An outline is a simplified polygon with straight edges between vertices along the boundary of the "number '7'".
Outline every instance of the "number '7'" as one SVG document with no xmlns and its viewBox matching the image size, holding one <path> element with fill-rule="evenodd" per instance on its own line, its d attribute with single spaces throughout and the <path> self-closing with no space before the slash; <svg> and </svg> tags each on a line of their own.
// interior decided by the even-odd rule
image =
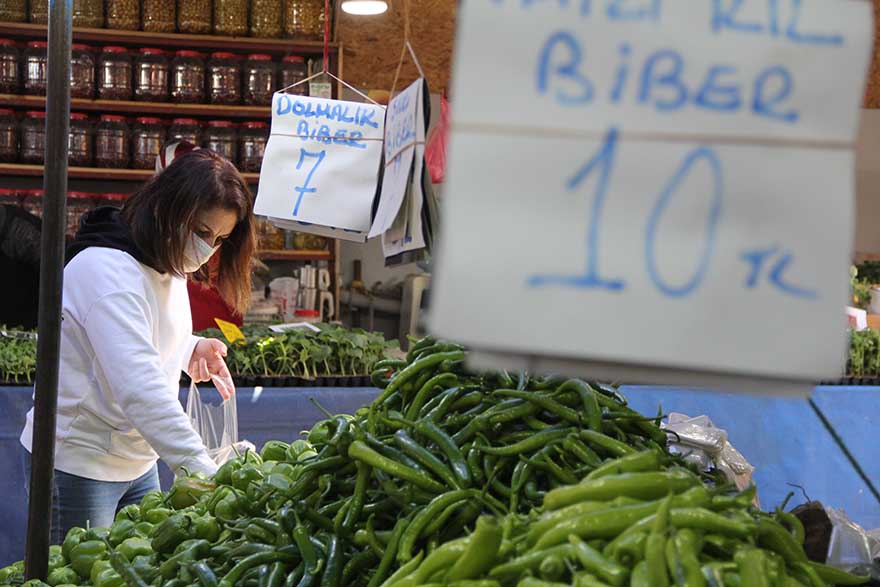
<svg viewBox="0 0 880 587">
<path fill-rule="evenodd" d="M 314 174 L 326 155 L 326 150 L 315 153 L 307 151 L 301 147 L 299 160 L 296 167 L 297 170 L 301 170 L 306 158 L 308 157 L 316 159 L 313 165 L 306 176 L 303 185 L 295 187 L 294 191 L 298 193 L 297 199 L 293 213 L 293 216 L 297 216 L 303 197 L 305 193 L 315 193 L 318 189 L 309 185 Z"/>
</svg>

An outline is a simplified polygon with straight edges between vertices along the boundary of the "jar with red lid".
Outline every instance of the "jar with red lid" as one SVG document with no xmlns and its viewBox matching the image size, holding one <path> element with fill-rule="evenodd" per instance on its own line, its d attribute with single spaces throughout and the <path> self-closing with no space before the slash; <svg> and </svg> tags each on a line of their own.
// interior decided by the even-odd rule
<svg viewBox="0 0 880 587">
<path fill-rule="evenodd" d="M 202 145 L 202 133 L 200 125 L 197 120 L 188 118 L 177 118 L 173 119 L 171 127 L 168 129 L 167 138 L 168 143 L 176 141 L 185 141 L 195 146 Z"/>
<path fill-rule="evenodd" d="M 110 207 L 121 208 L 125 200 L 129 197 L 128 194 L 122 193 L 100 193 L 96 194 L 93 194 L 95 198 L 95 207 Z"/>
<path fill-rule="evenodd" d="M 99 58 L 98 75 L 98 97 L 102 99 L 121 100 L 130 100 L 132 96 L 132 60 L 126 48 L 115 46 L 108 46 L 103 48 L 102 52 Z"/>
<path fill-rule="evenodd" d="M 112 168 L 127 168 L 129 163 L 131 139 L 130 130 L 125 117 L 117 115 L 102 115 L 95 131 L 95 163 L 97 167 Z"/>
<path fill-rule="evenodd" d="M 65 234 L 66 237 L 72 239 L 77 233 L 82 215 L 94 209 L 94 194 L 87 192 L 72 191 L 68 193 L 66 205 L 67 223 Z"/>
<path fill-rule="evenodd" d="M 142 117 L 136 119 L 132 132 L 132 167 L 136 169 L 155 169 L 156 160 L 165 141 L 165 129 L 160 118 Z"/>
<path fill-rule="evenodd" d="M 283 0 L 251 0 L 250 21 L 250 35 L 254 37 L 271 38 L 275 38 L 280 37 L 282 32 L 283 4 Z"/>
<path fill-rule="evenodd" d="M 71 55 L 70 90 L 72 98 L 92 99 L 94 97 L 95 85 L 95 60 L 92 47 L 82 44 L 73 44 L 71 47 Z"/>
<path fill-rule="evenodd" d="M 82 113 L 71 113 L 69 126 L 68 163 L 70 166 L 87 167 L 91 166 L 93 161 L 93 138 L 91 124 L 86 114 Z"/>
<path fill-rule="evenodd" d="M 220 105 L 233 105 L 241 103 L 241 85 L 242 69 L 237 55 L 226 52 L 216 52 L 212 54 L 207 70 L 207 90 L 210 103 Z"/>
<path fill-rule="evenodd" d="M 134 96 L 136 100 L 149 101 L 167 101 L 169 97 L 169 63 L 166 52 L 157 48 L 141 48 L 135 60 L 134 67 Z"/>
<path fill-rule="evenodd" d="M 247 57 L 244 67 L 244 102 L 248 105 L 271 105 L 275 82 L 275 74 L 276 68 L 270 55 L 264 54 L 252 54 Z"/>
<path fill-rule="evenodd" d="M 47 42 L 43 41 L 32 41 L 27 44 L 23 57 L 24 89 L 26 94 L 35 95 L 45 95 L 47 84 Z"/>
<path fill-rule="evenodd" d="M 175 32 L 176 18 L 176 4 L 175 0 L 142 0 L 143 30 L 149 32 L 160 32 L 171 33 Z"/>
<path fill-rule="evenodd" d="M 20 84 L 20 54 L 14 41 L 10 39 L 0 39 L 0 93 L 4 93 L 11 94 L 18 93 Z"/>
<path fill-rule="evenodd" d="M 19 127 L 13 110 L 9 109 L 0 109 L 0 162 L 7 163 L 12 163 L 17 161 L 18 157 L 18 143 Z"/>
<path fill-rule="evenodd" d="M 259 172 L 261 167 L 263 157 L 269 134 L 269 125 L 264 122 L 249 121 L 242 124 L 242 128 L 239 134 L 239 159 L 238 157 L 239 168 L 244 172 Z"/>
<path fill-rule="evenodd" d="M 45 133 L 46 115 L 45 111 L 28 111 L 21 123 L 20 130 L 21 137 L 20 142 L 20 159 L 22 163 L 41 165 L 44 163 L 45 149 Z"/>
<path fill-rule="evenodd" d="M 21 195 L 19 189 L 4 188 L 0 188 L 0 206 L 13 206 L 17 207 L 21 205 Z"/>
<path fill-rule="evenodd" d="M 205 62 L 202 53 L 190 50 L 182 50 L 176 52 L 171 68 L 171 96 L 173 101 L 177 103 L 202 103 L 205 99 Z"/>
<path fill-rule="evenodd" d="M 209 121 L 203 133 L 203 146 L 216 152 L 235 164 L 237 155 L 237 132 L 234 122 L 223 120 L 216 120 L 214 121 Z"/>
<path fill-rule="evenodd" d="M 21 198 L 21 206 L 30 213 L 38 217 L 42 217 L 43 207 L 43 195 L 44 193 L 42 189 L 29 189 L 20 192 Z"/>
<path fill-rule="evenodd" d="M 285 93 L 304 96 L 308 96 L 308 84 L 304 83 L 290 87 L 308 78 L 308 65 L 304 57 L 295 55 L 290 55 L 283 58 L 281 69 L 281 73 L 280 88 L 284 89 Z"/>
<path fill-rule="evenodd" d="M 0 21 L 7 22 L 25 22 L 27 19 L 27 4 L 26 0 L 4 0 L 0 5 Z"/>
</svg>

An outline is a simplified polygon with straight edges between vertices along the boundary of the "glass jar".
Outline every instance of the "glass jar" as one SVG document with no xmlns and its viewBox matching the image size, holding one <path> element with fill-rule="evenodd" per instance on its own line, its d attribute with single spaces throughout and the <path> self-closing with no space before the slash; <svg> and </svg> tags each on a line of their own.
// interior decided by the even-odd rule
<svg viewBox="0 0 880 587">
<path fill-rule="evenodd" d="M 98 95 L 99 99 L 122 100 L 132 100 L 132 60 L 126 48 L 115 46 L 106 46 L 99 57 L 98 74 Z"/>
<path fill-rule="evenodd" d="M 175 31 L 176 19 L 176 0 L 143 0 L 143 21 L 142 26 L 144 31 L 151 32 L 163 32 L 172 33 Z"/>
<path fill-rule="evenodd" d="M 240 170 L 244 172 L 259 172 L 260 170 L 265 149 L 268 140 L 269 126 L 266 122 L 260 122 L 250 121 L 242 124 L 242 129 L 239 134 L 239 155 L 238 162 Z"/>
<path fill-rule="evenodd" d="M 0 39 L 0 93 L 13 94 L 18 93 L 19 89 L 20 75 L 20 55 L 18 50 L 14 41 L 10 39 Z"/>
<path fill-rule="evenodd" d="M 283 4 L 282 0 L 251 0 L 250 25 L 250 35 L 254 37 L 271 38 L 281 37 L 282 29 Z"/>
<path fill-rule="evenodd" d="M 104 207 L 108 206 L 112 207 L 121 208 L 124 201 L 128 198 L 128 194 L 122 193 L 101 193 L 97 194 L 93 194 L 95 198 L 95 207 Z"/>
<path fill-rule="evenodd" d="M 75 27 L 100 28 L 104 27 L 104 7 L 103 0 L 73 0 L 72 5 L 72 25 Z"/>
<path fill-rule="evenodd" d="M 93 159 L 93 136 L 90 122 L 86 114 L 82 113 L 71 113 L 70 116 L 68 165 L 72 166 L 81 167 L 88 167 L 92 165 Z"/>
<path fill-rule="evenodd" d="M 202 133 L 201 128 L 197 120 L 186 118 L 177 118 L 173 119 L 171 127 L 168 129 L 167 138 L 168 143 L 175 141 L 185 141 L 195 146 L 202 144 Z"/>
<path fill-rule="evenodd" d="M 125 117 L 117 115 L 102 115 L 95 131 L 95 163 L 96 167 L 113 168 L 127 168 L 129 163 L 131 140 L 130 130 Z"/>
<path fill-rule="evenodd" d="M 41 218 L 43 210 L 43 197 L 44 193 L 42 189 L 31 189 L 21 191 L 21 205 L 25 210 L 34 215 Z"/>
<path fill-rule="evenodd" d="M 281 78 L 279 86 L 285 93 L 304 96 L 308 96 L 308 84 L 302 83 L 293 87 L 289 87 L 308 78 L 308 65 L 304 57 L 295 55 L 290 55 L 283 58 L 281 68 Z"/>
<path fill-rule="evenodd" d="M 265 251 L 283 250 L 284 246 L 284 231 L 276 226 L 266 218 L 262 217 L 256 217 L 256 226 L 257 246 L 258 250 Z"/>
<path fill-rule="evenodd" d="M 167 101 L 169 97 L 169 62 L 164 50 L 153 48 L 141 48 L 134 64 L 134 96 L 136 100 L 147 101 Z"/>
<path fill-rule="evenodd" d="M 132 133 L 132 167 L 136 169 L 155 169 L 156 160 L 164 143 L 165 135 L 165 130 L 160 119 L 151 117 L 136 118 Z"/>
<path fill-rule="evenodd" d="M 207 34 L 211 32 L 212 28 L 212 0 L 177 0 L 177 22 L 179 33 L 196 34 Z"/>
<path fill-rule="evenodd" d="M 17 207 L 21 205 L 21 199 L 20 190 L 16 189 L 0 188 L 0 206 L 13 206 Z"/>
<path fill-rule="evenodd" d="M 71 47 L 71 57 L 70 90 L 72 98 L 92 99 L 94 97 L 95 85 L 95 61 L 91 46 L 80 44 L 73 44 Z"/>
<path fill-rule="evenodd" d="M 202 54 L 189 50 L 182 50 L 176 52 L 171 68 L 171 96 L 173 101 L 177 103 L 203 103 L 205 98 L 205 64 Z"/>
<path fill-rule="evenodd" d="M 65 236 L 71 240 L 77 233 L 82 215 L 87 213 L 94 209 L 94 194 L 87 192 L 77 192 L 73 191 L 68 193 L 66 205 L 67 223 Z"/>
<path fill-rule="evenodd" d="M 209 103 L 220 105 L 234 105 L 241 103 L 241 85 L 242 69 L 238 58 L 235 54 L 226 52 L 216 52 L 212 54 L 207 70 L 207 90 Z"/>
<path fill-rule="evenodd" d="M 18 124 L 13 110 L 9 109 L 0 109 L 0 162 L 5 163 L 14 163 L 18 158 Z"/>
<path fill-rule="evenodd" d="M 31 41 L 27 45 L 24 55 L 24 89 L 26 94 L 35 95 L 45 95 L 47 86 L 47 42 L 41 41 Z"/>
<path fill-rule="evenodd" d="M 236 162 L 237 150 L 237 131 L 233 122 L 224 120 L 216 120 L 214 121 L 209 121 L 203 135 L 203 146 L 214 151 L 234 163 Z"/>
<path fill-rule="evenodd" d="M 218 35 L 229 36 L 243 36 L 247 35 L 248 29 L 248 0 L 214 0 L 213 14 L 214 26 L 214 33 Z"/>
<path fill-rule="evenodd" d="M 45 111 L 28 111 L 26 116 L 22 121 L 20 127 L 20 159 L 22 163 L 41 165 L 44 163 L 45 149 L 45 133 L 46 115 Z"/>
<path fill-rule="evenodd" d="M 9 22 L 25 22 L 28 16 L 27 9 L 27 4 L 26 0 L 4 0 L 0 5 L 0 21 Z"/>
<path fill-rule="evenodd" d="M 271 105 L 274 90 L 275 66 L 269 54 L 250 54 L 244 66 L 244 100 L 245 104 L 258 106 Z"/>
<path fill-rule="evenodd" d="M 48 0 L 30 0 L 30 22 L 36 24 L 48 24 Z"/>
<path fill-rule="evenodd" d="M 106 22 L 107 28 L 119 30 L 139 30 L 141 27 L 140 12 L 140 4 L 139 0 L 106 0 Z"/>
<path fill-rule="evenodd" d="M 285 22 L 285 35 L 289 37 L 319 39 L 323 37 L 324 7 L 324 0 L 288 0 L 286 5 Z"/>
</svg>

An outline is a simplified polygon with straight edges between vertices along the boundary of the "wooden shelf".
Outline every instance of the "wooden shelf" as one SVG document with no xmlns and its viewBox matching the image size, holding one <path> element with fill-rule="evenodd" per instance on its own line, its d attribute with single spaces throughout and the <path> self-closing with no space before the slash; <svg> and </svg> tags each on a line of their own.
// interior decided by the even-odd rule
<svg viewBox="0 0 880 587">
<path fill-rule="evenodd" d="M 140 182 L 148 180 L 156 173 L 152 170 L 117 169 L 103 168 L 68 167 L 68 177 L 75 179 L 85 179 L 119 181 Z M 44 176 L 44 167 L 40 165 L 14 164 L 0 164 L 0 176 L 8 175 L 19 176 Z M 259 177 L 258 173 L 244 173 L 243 175 L 249 183 L 256 183 Z"/>
<path fill-rule="evenodd" d="M 166 115 L 176 117 L 205 117 L 226 119 L 228 118 L 267 119 L 271 118 L 271 108 L 267 106 L 221 106 L 202 104 L 184 104 L 105 100 L 71 99 L 71 110 L 102 113 L 136 114 L 140 116 L 151 115 Z M 26 95 L 0 94 L 0 107 L 15 107 L 45 110 L 45 97 Z"/>
<path fill-rule="evenodd" d="M 73 27 L 73 41 L 101 44 L 112 44 L 135 47 L 161 47 L 173 49 L 191 48 L 196 49 L 237 51 L 242 52 L 263 52 L 275 54 L 288 54 L 323 55 L 323 42 L 319 41 L 288 39 L 271 39 L 244 37 L 231 37 L 208 35 L 197 35 L 104 29 L 97 29 Z M 0 37 L 9 37 L 33 39 L 47 39 L 47 29 L 46 25 L 0 22 Z M 330 43 L 330 54 L 338 53 L 338 43 Z"/>
<path fill-rule="evenodd" d="M 325 250 L 266 250 L 257 252 L 257 256 L 262 260 L 267 261 L 305 261 L 328 260 L 332 260 L 332 255 L 331 251 Z"/>
</svg>

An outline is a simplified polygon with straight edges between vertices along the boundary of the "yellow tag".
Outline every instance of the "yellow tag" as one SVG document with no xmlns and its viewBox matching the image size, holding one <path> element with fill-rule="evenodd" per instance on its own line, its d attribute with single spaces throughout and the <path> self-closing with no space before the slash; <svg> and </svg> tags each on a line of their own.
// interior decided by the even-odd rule
<svg viewBox="0 0 880 587">
<path fill-rule="evenodd" d="M 233 343 L 240 339 L 244 339 L 246 337 L 239 328 L 234 324 L 215 317 L 215 322 L 226 338 L 229 343 Z"/>
</svg>

